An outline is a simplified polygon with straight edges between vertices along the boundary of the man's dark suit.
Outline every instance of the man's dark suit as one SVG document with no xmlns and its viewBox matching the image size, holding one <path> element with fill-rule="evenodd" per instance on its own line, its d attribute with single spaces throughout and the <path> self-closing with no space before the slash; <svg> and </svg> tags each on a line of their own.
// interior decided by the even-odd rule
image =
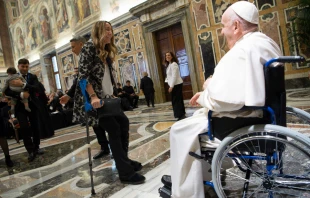
<svg viewBox="0 0 310 198">
<path fill-rule="evenodd" d="M 101 150 L 109 150 L 108 145 L 109 142 L 108 142 L 105 131 L 103 130 L 98 126 L 93 126 L 93 129 L 95 133 L 99 144 L 100 144 L 101 148 Z M 68 91 L 67 94 L 70 98 L 74 98 L 76 88 L 77 84 L 77 75 L 74 80 L 72 85 Z"/>
<path fill-rule="evenodd" d="M 28 153 L 33 153 L 39 149 L 40 141 L 40 125 L 46 125 L 41 121 L 49 118 L 44 118 L 49 115 L 42 115 L 42 109 L 47 108 L 39 97 L 39 93 L 42 92 L 39 81 L 38 82 L 37 76 L 30 73 L 28 73 L 25 78 L 27 83 L 24 89 L 28 91 L 30 95 L 28 99 L 31 111 L 30 113 L 26 111 L 23 103 L 18 99 L 15 109 L 15 116 L 18 120 L 20 125 L 19 134 L 22 139 L 23 139 L 25 147 Z M 8 88 L 5 93 L 7 95 L 15 98 L 20 99 L 20 93 L 12 91 Z M 48 126 L 45 126 L 44 129 L 49 128 Z M 32 127 L 28 126 L 30 121 L 31 126 Z M 33 139 L 30 138 L 33 137 Z"/>
<path fill-rule="evenodd" d="M 136 108 L 138 104 L 139 96 L 135 95 L 135 92 L 132 86 L 127 86 L 127 85 L 123 87 L 123 91 L 126 93 L 124 93 L 125 95 L 128 99 L 132 107 Z M 130 94 L 134 94 L 133 96 Z"/>
<path fill-rule="evenodd" d="M 153 83 L 152 79 L 146 76 L 144 76 L 141 80 L 140 90 L 141 89 L 142 89 L 145 96 L 146 101 L 148 106 L 149 106 L 149 102 L 151 101 L 153 108 L 154 106 L 154 95 L 155 89 L 154 91 Z"/>
</svg>

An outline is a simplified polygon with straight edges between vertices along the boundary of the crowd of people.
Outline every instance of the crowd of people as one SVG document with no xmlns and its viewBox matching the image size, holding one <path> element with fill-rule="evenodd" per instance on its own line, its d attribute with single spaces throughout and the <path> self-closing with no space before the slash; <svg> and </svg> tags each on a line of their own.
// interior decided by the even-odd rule
<svg viewBox="0 0 310 198">
<path fill-rule="evenodd" d="M 166 72 L 167 76 L 165 81 L 169 86 L 168 91 L 171 95 L 174 115 L 179 121 L 172 126 L 170 134 L 171 154 L 171 176 L 164 176 L 163 181 L 172 188 L 172 197 L 204 197 L 202 162 L 187 155 L 191 150 L 200 151 L 198 135 L 206 131 L 208 127 L 208 122 L 206 114 L 207 110 L 213 110 L 217 116 L 240 117 L 260 116 L 260 112 L 243 112 L 239 111 L 244 105 L 253 106 L 264 106 L 265 96 L 263 69 L 262 65 L 269 59 L 281 55 L 281 51 L 274 41 L 258 31 L 258 11 L 254 5 L 244 0 L 233 4 L 224 12 L 221 22 L 223 26 L 222 33 L 230 49 L 217 65 L 213 77 L 206 80 L 203 86 L 203 91 L 195 94 L 190 101 L 192 106 L 200 105 L 205 108 L 196 111 L 192 117 L 186 118 L 182 93 L 183 81 L 180 74 L 177 58 L 173 52 L 167 52 L 165 56 Z M 46 97 L 42 86 L 35 75 L 28 73 L 29 63 L 27 59 L 19 59 L 18 64 L 18 69 L 24 80 L 17 75 L 15 71 L 10 71 L 9 81 L 4 93 L 12 98 L 10 105 L 14 107 L 10 117 L 6 116 L 6 119 L 17 119 L 20 126 L 18 130 L 22 136 L 25 147 L 29 154 L 28 160 L 32 162 L 37 154 L 44 154 L 40 148 L 40 132 L 50 130 L 51 121 L 48 117 L 48 112 L 61 111 L 64 107 L 73 108 L 73 122 L 80 123 L 87 123 L 92 126 L 101 147 L 100 152 L 94 156 L 94 160 L 112 152 L 121 183 L 138 184 L 145 182 L 145 177 L 137 172 L 142 169 L 141 163 L 128 158 L 129 134 L 129 120 L 123 112 L 114 116 L 103 117 L 93 112 L 106 104 L 101 100 L 107 96 L 118 97 L 122 99 L 122 109 L 131 110 L 138 107 L 139 96 L 131 85 L 130 79 L 126 81 L 126 85 L 122 87 L 121 83 L 116 83 L 113 75 L 115 71 L 112 66 L 116 53 L 113 30 L 111 23 L 104 21 L 98 21 L 93 26 L 90 40 L 86 42 L 82 36 L 70 40 L 72 50 L 79 58 L 78 70 L 76 68 L 76 77 L 72 86 L 65 94 L 59 91 Z M 154 105 L 154 84 L 145 71 L 140 88 L 145 96 L 147 106 Z M 93 108 L 89 114 L 87 121 L 85 118 L 84 101 L 81 88 L 77 83 L 83 79 L 87 80 L 86 90 Z M 2 149 L 5 153 L 7 166 L 12 165 L 8 152 L 7 144 L 4 143 L 3 138 L 6 134 L 0 133 L 0 142 Z M 216 139 L 208 142 L 210 148 L 216 148 L 220 141 Z M 110 136 L 108 141 L 105 131 Z"/>
</svg>

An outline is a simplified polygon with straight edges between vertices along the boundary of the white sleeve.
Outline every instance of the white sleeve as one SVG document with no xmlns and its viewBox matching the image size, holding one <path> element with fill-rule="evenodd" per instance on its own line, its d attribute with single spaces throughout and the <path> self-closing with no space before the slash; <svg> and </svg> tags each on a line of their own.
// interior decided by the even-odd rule
<svg viewBox="0 0 310 198">
<path fill-rule="evenodd" d="M 20 95 L 21 99 L 24 99 L 23 94 L 23 92 L 21 92 Z"/>
<path fill-rule="evenodd" d="M 171 84 L 169 86 L 172 88 L 175 86 L 177 78 L 177 75 L 179 75 L 179 68 L 177 63 L 174 62 L 170 65 L 172 66 L 171 70 L 172 68 L 172 77 Z"/>
<path fill-rule="evenodd" d="M 233 111 L 241 109 L 244 105 L 245 104 L 234 104 L 220 101 L 212 99 L 209 95 L 207 89 L 205 89 L 201 94 L 197 101 L 200 105 L 204 107 L 209 109 L 209 110 L 217 112 L 222 112 Z"/>
</svg>

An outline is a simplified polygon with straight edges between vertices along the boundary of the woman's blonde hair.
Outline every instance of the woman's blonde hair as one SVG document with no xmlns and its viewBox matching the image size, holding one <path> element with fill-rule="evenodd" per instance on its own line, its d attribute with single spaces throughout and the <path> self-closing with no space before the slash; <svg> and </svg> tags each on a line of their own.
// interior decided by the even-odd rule
<svg viewBox="0 0 310 198">
<path fill-rule="evenodd" d="M 111 25 L 109 22 L 105 21 L 97 21 L 93 26 L 91 35 L 94 45 L 99 52 L 99 57 L 104 63 L 107 57 L 109 57 L 111 61 L 112 62 L 113 62 L 116 54 L 116 47 L 114 43 L 114 39 L 113 28 L 112 29 L 112 35 L 111 42 L 103 46 L 103 39 L 106 32 L 105 28 L 105 24 L 107 23 Z"/>
</svg>

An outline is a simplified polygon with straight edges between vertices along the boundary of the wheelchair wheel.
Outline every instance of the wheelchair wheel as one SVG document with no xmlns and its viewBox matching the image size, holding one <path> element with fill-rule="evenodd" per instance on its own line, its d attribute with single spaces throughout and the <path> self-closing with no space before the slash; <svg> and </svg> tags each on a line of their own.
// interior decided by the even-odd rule
<svg viewBox="0 0 310 198">
<path fill-rule="evenodd" d="M 212 179 L 216 193 L 220 197 L 268 197 L 272 198 L 295 197 L 310 197 L 310 138 L 304 135 L 284 127 L 273 125 L 255 125 L 242 128 L 234 132 L 224 139 L 218 148 L 217 148 L 212 160 Z M 234 161 L 235 166 L 227 168 L 226 160 L 230 158 Z"/>
<path fill-rule="evenodd" d="M 297 131 L 301 133 L 305 133 L 310 132 L 310 109 L 303 110 L 296 108 L 290 107 L 286 107 L 286 119 L 287 127 L 295 131 Z"/>
</svg>

